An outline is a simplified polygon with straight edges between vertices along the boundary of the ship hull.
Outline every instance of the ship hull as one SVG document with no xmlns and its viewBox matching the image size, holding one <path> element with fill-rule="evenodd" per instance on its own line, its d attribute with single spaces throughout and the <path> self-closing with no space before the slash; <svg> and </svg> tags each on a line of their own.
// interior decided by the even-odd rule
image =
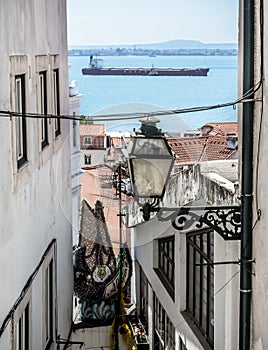
<svg viewBox="0 0 268 350">
<path fill-rule="evenodd" d="M 96 69 L 92 68 L 82 68 L 82 75 L 112 75 L 143 76 L 207 76 L 208 72 L 209 72 L 209 68 L 196 68 L 190 69 L 184 68 L 180 69 L 168 68 L 114 68 L 100 68 Z"/>
</svg>

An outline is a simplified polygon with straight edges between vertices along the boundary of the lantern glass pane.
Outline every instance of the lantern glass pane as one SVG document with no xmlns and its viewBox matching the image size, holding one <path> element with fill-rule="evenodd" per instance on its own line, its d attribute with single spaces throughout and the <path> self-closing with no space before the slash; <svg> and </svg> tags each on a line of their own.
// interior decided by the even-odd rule
<svg viewBox="0 0 268 350">
<path fill-rule="evenodd" d="M 137 158 L 138 159 L 132 159 L 133 185 L 135 196 L 142 197 L 162 197 L 166 182 L 169 175 L 170 167 L 172 163 L 172 159 L 155 159 L 145 158 L 141 159 Z"/>
</svg>

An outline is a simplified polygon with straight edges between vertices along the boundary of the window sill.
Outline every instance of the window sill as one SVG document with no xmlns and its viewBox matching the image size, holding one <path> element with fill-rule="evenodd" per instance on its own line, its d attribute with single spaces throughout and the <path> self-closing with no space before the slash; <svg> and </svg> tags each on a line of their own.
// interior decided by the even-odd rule
<svg viewBox="0 0 268 350">
<path fill-rule="evenodd" d="M 157 275 L 166 289 L 173 301 L 174 301 L 175 297 L 175 294 L 174 285 L 173 285 L 169 282 L 164 274 L 160 269 L 156 268 L 154 268 L 154 270 Z"/>
</svg>

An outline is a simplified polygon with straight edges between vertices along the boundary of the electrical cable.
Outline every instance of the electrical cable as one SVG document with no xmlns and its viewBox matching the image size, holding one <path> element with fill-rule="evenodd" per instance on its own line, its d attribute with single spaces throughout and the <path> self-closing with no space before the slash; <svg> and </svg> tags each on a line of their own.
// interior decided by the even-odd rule
<svg viewBox="0 0 268 350">
<path fill-rule="evenodd" d="M 258 190 L 259 171 L 260 153 L 261 139 L 261 135 L 263 120 L 264 106 L 263 101 L 264 91 L 264 87 L 262 83 L 261 93 L 262 99 L 261 110 L 259 126 L 257 144 L 256 166 L 255 169 L 256 169 L 255 174 L 255 207 L 257 215 L 257 218 L 255 224 L 254 224 L 252 229 L 254 229 L 257 223 L 260 219 L 261 214 L 261 210 L 259 209 Z M 263 51 L 264 47 L 263 40 L 264 40 L 263 35 L 263 0 L 261 0 L 260 3 L 260 44 L 261 48 L 260 49 L 261 53 L 260 58 L 261 59 L 260 66 L 260 78 L 262 82 L 264 80 L 263 69 L 263 56 L 264 58 Z"/>
<path fill-rule="evenodd" d="M 214 293 L 214 297 L 226 287 L 235 277 L 240 271 L 239 269 L 238 272 L 237 270 L 227 282 L 226 280 L 226 283 Z"/>
<path fill-rule="evenodd" d="M 41 119 L 45 118 L 52 119 L 62 119 L 82 121 L 82 122 L 88 119 L 93 122 L 96 121 L 115 121 L 136 119 L 144 117 L 160 116 L 164 116 L 180 114 L 200 112 L 204 111 L 233 106 L 233 107 L 240 103 L 244 103 L 258 101 L 255 99 L 248 99 L 251 97 L 259 90 L 262 85 L 262 79 L 257 84 L 247 91 L 243 96 L 238 99 L 234 101 L 215 105 L 194 107 L 178 109 L 170 110 L 166 110 L 150 112 L 135 112 L 121 113 L 101 115 L 90 116 L 84 117 L 85 116 L 62 115 L 45 114 L 31 113 L 21 113 L 12 111 L 8 111 L 0 110 L 0 117 L 5 118 L 19 117 L 23 117 L 37 119 Z"/>
<path fill-rule="evenodd" d="M 112 120 L 116 121 L 128 119 L 135 119 L 143 117 L 158 116 L 164 116 L 176 114 L 194 113 L 199 112 L 233 106 L 234 108 L 237 104 L 257 101 L 257 99 L 247 100 L 261 88 L 261 94 L 263 98 L 263 1 L 261 1 L 260 8 L 260 14 L 261 24 L 260 28 L 261 42 L 261 80 L 240 98 L 235 101 L 215 105 L 194 107 L 180 109 L 157 111 L 148 113 L 122 113 L 90 116 L 90 120 L 95 121 L 106 121 Z M 0 111 L 0 118 L 24 117 L 36 119 L 48 118 L 57 119 L 55 118 L 71 120 L 83 121 L 86 119 L 81 116 L 75 117 L 72 115 L 56 115 L 48 114 L 26 113 L 22 113 L 7 111 Z M 23 292 L 20 296 L 3 323 L 0 329 L 0 336 L 1 336 L 10 318 L 11 314 L 13 314 L 22 298 L 25 293 Z M 260 152 L 259 152 L 261 136 L 260 133 L 262 125 L 263 115 L 263 100 L 261 99 L 262 103 L 259 130 L 256 172 L 258 175 L 259 159 Z M 238 270 L 221 288 L 214 293 L 214 297 L 228 285 L 239 272 Z M 26 290 L 27 290 L 33 279 L 41 264 L 40 263 L 26 285 Z M 259 212 L 257 192 L 256 190 L 256 210 Z M 258 184 L 258 176 L 256 176 L 256 188 Z M 40 262 L 41 263 L 46 255 L 45 253 Z"/>
</svg>

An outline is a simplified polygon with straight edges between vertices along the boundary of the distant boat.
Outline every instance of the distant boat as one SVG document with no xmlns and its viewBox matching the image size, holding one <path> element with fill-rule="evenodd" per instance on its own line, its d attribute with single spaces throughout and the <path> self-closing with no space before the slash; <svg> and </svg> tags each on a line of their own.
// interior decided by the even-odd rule
<svg viewBox="0 0 268 350">
<path fill-rule="evenodd" d="M 82 75 L 116 75 L 139 76 L 207 76 L 208 72 L 209 72 L 209 68 L 154 68 L 154 65 L 150 68 L 107 68 L 103 68 L 103 60 L 101 59 L 93 58 L 93 56 L 90 56 L 89 68 L 82 68 Z"/>
</svg>

